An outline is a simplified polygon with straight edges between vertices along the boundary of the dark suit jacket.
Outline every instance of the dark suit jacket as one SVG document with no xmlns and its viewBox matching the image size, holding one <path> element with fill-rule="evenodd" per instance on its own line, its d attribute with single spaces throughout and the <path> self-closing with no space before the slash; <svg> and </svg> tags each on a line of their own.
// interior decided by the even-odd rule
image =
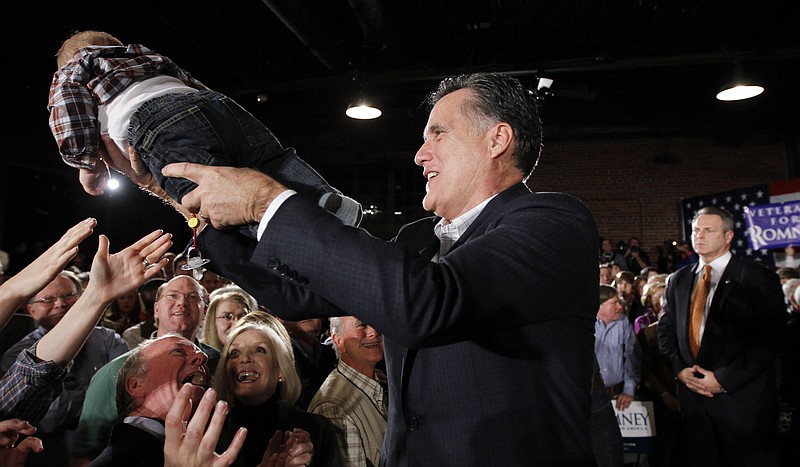
<svg viewBox="0 0 800 467">
<path fill-rule="evenodd" d="M 692 357 L 688 341 L 689 309 L 694 284 L 696 264 L 682 268 L 670 278 L 665 294 L 666 298 L 665 312 L 658 324 L 659 346 L 661 351 L 670 361 L 674 375 L 696 363 L 704 369 L 711 370 L 727 393 L 708 398 L 693 392 L 678 382 L 678 396 L 684 415 L 707 412 L 711 417 L 730 424 L 748 429 L 774 429 L 777 412 L 775 362 L 780 354 L 785 329 L 786 311 L 782 292 L 777 274 L 757 264 L 733 256 L 721 277 L 711 303 L 697 360 Z"/>
<path fill-rule="evenodd" d="M 112 430 L 108 446 L 103 450 L 99 456 L 92 461 L 90 467 L 160 467 L 164 465 L 164 441 L 135 426 L 119 422 Z"/>
<path fill-rule="evenodd" d="M 432 231 L 436 220 L 427 218 L 402 228 L 394 244 L 374 238 L 364 231 L 345 226 L 299 194 L 289 198 L 274 216 L 257 247 L 233 232 L 207 229 L 199 237 L 201 251 L 212 257 L 211 267 L 246 289 L 275 313 L 291 320 L 345 313 L 356 315 L 383 333 L 390 394 L 389 421 L 381 463 L 389 466 L 593 465 L 588 428 L 592 368 L 594 319 L 598 305 L 596 270 L 597 233 L 593 219 L 583 204 L 570 196 L 550 193 L 533 194 L 521 183 L 497 195 L 439 264 L 430 261 L 439 244 Z"/>
</svg>

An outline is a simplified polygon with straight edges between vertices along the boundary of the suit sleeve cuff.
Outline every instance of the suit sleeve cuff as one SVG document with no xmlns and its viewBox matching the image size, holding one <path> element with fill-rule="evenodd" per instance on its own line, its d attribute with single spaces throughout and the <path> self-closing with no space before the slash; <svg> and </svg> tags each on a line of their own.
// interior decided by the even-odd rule
<svg viewBox="0 0 800 467">
<path fill-rule="evenodd" d="M 269 222 L 284 202 L 290 197 L 297 193 L 295 190 L 287 189 L 279 194 L 268 207 L 259 223 L 257 234 L 257 239 L 259 242 L 266 229 Z"/>
</svg>

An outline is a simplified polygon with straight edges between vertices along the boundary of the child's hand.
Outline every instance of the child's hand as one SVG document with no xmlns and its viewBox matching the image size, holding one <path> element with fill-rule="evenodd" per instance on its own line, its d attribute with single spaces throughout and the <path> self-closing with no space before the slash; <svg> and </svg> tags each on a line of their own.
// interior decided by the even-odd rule
<svg viewBox="0 0 800 467">
<path fill-rule="evenodd" d="M 87 193 L 94 196 L 98 196 L 102 195 L 110 176 L 109 170 L 104 161 L 100 158 L 93 169 L 79 169 L 79 180 L 85 191 Z"/>
<path fill-rule="evenodd" d="M 159 194 L 160 192 L 158 183 L 145 164 L 136 154 L 133 147 L 129 148 L 128 158 L 121 152 L 112 138 L 107 135 L 100 135 L 105 147 L 101 147 L 100 151 L 103 156 L 104 160 L 109 167 L 125 175 L 139 186 L 149 191 Z"/>
</svg>

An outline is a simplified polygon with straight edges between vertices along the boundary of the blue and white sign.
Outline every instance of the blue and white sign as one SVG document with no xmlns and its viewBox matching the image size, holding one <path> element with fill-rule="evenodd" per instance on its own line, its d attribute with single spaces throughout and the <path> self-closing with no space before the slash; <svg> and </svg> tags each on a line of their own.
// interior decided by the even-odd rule
<svg viewBox="0 0 800 467">
<path fill-rule="evenodd" d="M 781 248 L 791 245 L 800 245 L 800 201 L 789 201 L 789 202 L 770 204 L 747 206 L 743 207 L 743 211 L 747 224 L 747 235 L 751 249 L 756 250 Z"/>
</svg>

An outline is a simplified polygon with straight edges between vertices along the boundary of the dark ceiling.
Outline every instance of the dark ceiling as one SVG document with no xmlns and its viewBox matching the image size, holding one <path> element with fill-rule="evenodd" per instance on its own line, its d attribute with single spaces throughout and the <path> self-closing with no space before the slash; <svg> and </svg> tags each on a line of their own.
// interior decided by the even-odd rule
<svg viewBox="0 0 800 467">
<path fill-rule="evenodd" d="M 377 97 L 388 116 L 416 111 L 422 97 L 442 77 L 468 71 L 489 70 L 511 72 L 533 87 L 537 75 L 554 79 L 552 113 L 594 114 L 587 102 L 652 102 L 648 109 L 700 99 L 712 106 L 715 89 L 731 75 L 735 61 L 768 86 L 762 100 L 772 105 L 770 112 L 783 116 L 797 100 L 800 68 L 800 3 L 795 0 L 623 0 L 230 0 L 226 1 L 140 0 L 127 3 L 102 1 L 52 2 L 37 1 L 15 2 L 4 22 L 8 59 L 12 89 L 11 102 L 31 111 L 31 123 L 7 115 L 2 119 L 24 134 L 25 128 L 45 122 L 44 108 L 49 79 L 54 69 L 52 54 L 70 30 L 101 29 L 116 35 L 124 42 L 140 42 L 168 56 L 212 88 L 227 93 L 249 106 L 260 93 L 268 98 L 266 106 L 299 105 L 306 107 L 311 122 L 317 115 L 341 115 L 344 106 L 361 92 Z"/>
<path fill-rule="evenodd" d="M 800 71 L 800 2 L 796 0 L 351 0 L 198 0 L 62 1 L 27 0 L 3 5 L 4 83 L 2 122 L 5 208 L 0 208 L 0 240 L 7 245 L 56 235 L 83 215 L 98 216 L 103 231 L 121 245 L 134 240 L 144 229 L 160 227 L 184 237 L 189 232 L 174 213 L 130 188 L 95 199 L 81 192 L 74 171 L 60 161 L 47 126 L 47 92 L 55 66 L 53 54 L 72 30 L 97 29 L 108 31 L 126 42 L 138 42 L 170 57 L 210 87 L 231 95 L 270 126 L 284 143 L 293 146 L 338 187 L 368 205 L 373 202 L 406 212 L 407 219 L 418 218 L 424 181 L 410 160 L 420 143 L 425 116 L 418 105 L 442 77 L 470 71 L 504 71 L 535 87 L 537 75 L 555 80 L 544 106 L 545 142 L 581 137 L 613 137 L 614 131 L 653 131 L 659 134 L 703 132 L 727 139 L 747 130 L 770 131 L 779 141 L 798 134 Z M 720 85 L 730 77 L 736 60 L 768 89 L 761 97 L 737 104 L 720 104 L 713 97 Z M 357 122 L 344 117 L 344 108 L 361 92 L 378 98 L 385 115 L 375 121 Z M 266 96 L 265 104 L 255 102 L 258 94 Z"/>
<path fill-rule="evenodd" d="M 442 77 L 470 71 L 500 71 L 513 74 L 532 87 L 538 75 L 554 79 L 551 96 L 544 102 L 545 137 L 567 138 L 597 126 L 631 127 L 645 125 L 662 130 L 707 127 L 732 134 L 750 129 L 797 134 L 800 79 L 800 1 L 791 0 L 261 0 L 59 1 L 28 0 L 5 5 L 2 30 L 5 53 L 3 132 L 6 166 L 74 179 L 74 172 L 60 162 L 47 127 L 46 98 L 57 48 L 71 30 L 104 29 L 126 42 L 139 42 L 170 57 L 211 88 L 231 95 L 265 121 L 285 144 L 293 145 L 311 162 L 346 167 L 352 163 L 400 161 L 412 171 L 411 157 L 419 144 L 425 117 L 418 104 Z M 712 98 L 721 84 L 730 78 L 736 61 L 768 89 L 761 97 L 731 107 Z M 364 126 L 344 118 L 344 108 L 361 92 L 377 98 L 385 116 Z M 256 104 L 259 93 L 267 98 L 266 104 Z M 323 160 L 323 153 L 333 153 L 332 160 Z M 730 109 L 748 109 L 747 115 Z"/>
</svg>

